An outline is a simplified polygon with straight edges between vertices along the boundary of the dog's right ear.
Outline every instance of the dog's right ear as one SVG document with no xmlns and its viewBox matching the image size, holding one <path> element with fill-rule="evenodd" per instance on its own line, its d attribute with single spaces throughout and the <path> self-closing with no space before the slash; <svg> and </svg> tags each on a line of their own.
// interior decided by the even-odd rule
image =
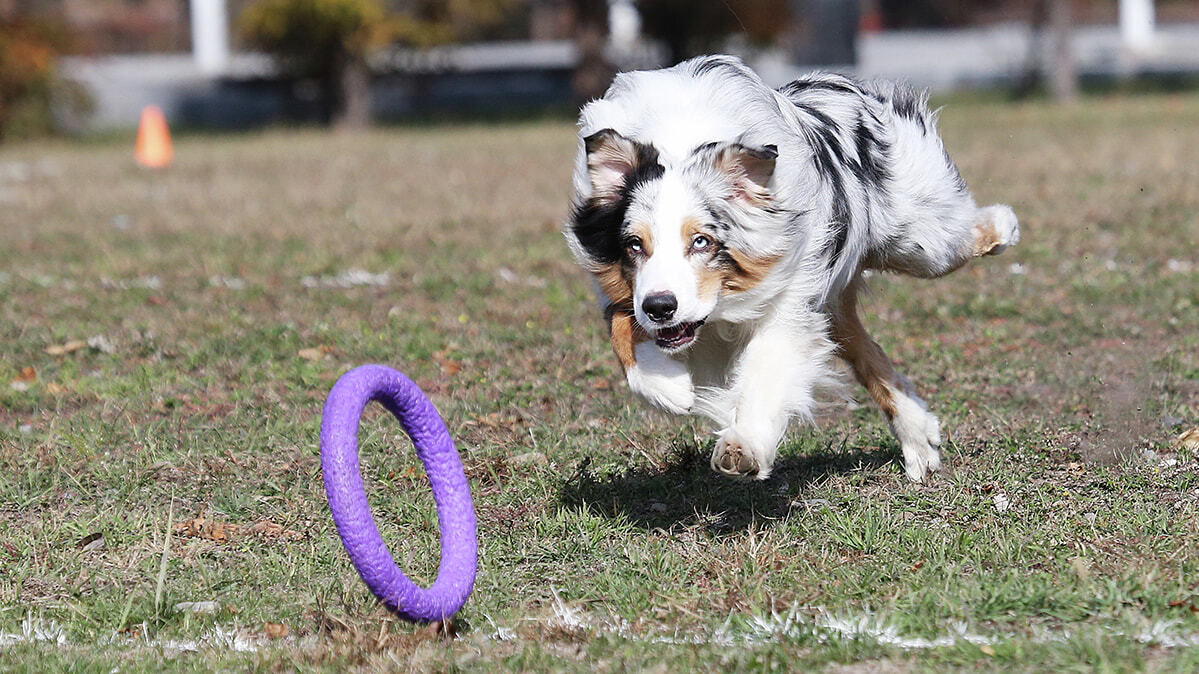
<svg viewBox="0 0 1199 674">
<path fill-rule="evenodd" d="M 759 206 L 767 205 L 770 200 L 769 184 L 774 173 L 778 152 L 777 145 L 766 145 L 759 148 L 745 146 L 737 142 L 707 146 L 712 166 L 730 182 L 734 199 L 750 205 Z"/>
<path fill-rule="evenodd" d="M 656 151 L 651 147 L 626 138 L 609 127 L 584 138 L 584 143 L 591 186 L 591 198 L 604 202 L 613 202 L 619 200 L 625 187 L 630 184 L 631 179 L 636 172 L 649 165 L 656 165 L 657 159 Z"/>
</svg>

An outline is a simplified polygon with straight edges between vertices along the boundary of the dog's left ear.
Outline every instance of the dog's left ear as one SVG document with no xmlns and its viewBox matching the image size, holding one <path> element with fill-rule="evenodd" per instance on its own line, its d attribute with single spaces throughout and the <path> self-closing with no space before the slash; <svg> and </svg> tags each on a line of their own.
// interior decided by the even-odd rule
<svg viewBox="0 0 1199 674">
<path fill-rule="evenodd" d="M 621 198 L 623 189 L 629 184 L 634 174 L 644 167 L 657 165 L 657 154 L 653 147 L 631 140 L 611 129 L 604 129 L 584 138 L 584 145 L 592 190 L 591 197 L 602 202 L 614 202 Z"/>
<path fill-rule="evenodd" d="M 766 145 L 760 148 L 755 148 L 734 142 L 718 145 L 711 150 L 712 166 L 729 181 L 733 188 L 733 198 L 757 206 L 765 205 L 770 199 L 768 186 L 773 175 L 778 152 L 776 145 Z"/>
</svg>

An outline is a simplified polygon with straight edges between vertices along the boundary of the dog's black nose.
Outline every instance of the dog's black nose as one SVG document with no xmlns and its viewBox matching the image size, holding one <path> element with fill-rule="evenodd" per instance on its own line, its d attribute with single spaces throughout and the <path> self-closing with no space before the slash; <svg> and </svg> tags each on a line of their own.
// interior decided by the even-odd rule
<svg viewBox="0 0 1199 674">
<path fill-rule="evenodd" d="M 678 305 L 676 297 L 671 292 L 662 292 L 648 295 L 643 301 L 642 307 L 644 312 L 653 320 L 657 322 L 665 322 L 670 320 L 674 316 Z"/>
</svg>

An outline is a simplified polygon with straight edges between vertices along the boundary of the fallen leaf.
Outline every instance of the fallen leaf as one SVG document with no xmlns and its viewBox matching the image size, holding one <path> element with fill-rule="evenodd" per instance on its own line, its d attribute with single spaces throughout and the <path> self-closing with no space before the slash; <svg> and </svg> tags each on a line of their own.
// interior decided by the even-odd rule
<svg viewBox="0 0 1199 674">
<path fill-rule="evenodd" d="M 291 632 L 287 625 L 280 623 L 267 622 L 264 626 L 264 631 L 268 638 L 277 640 L 286 637 Z"/>
<path fill-rule="evenodd" d="M 981 652 L 989 656 L 995 656 L 995 651 L 990 645 L 986 644 L 982 644 L 979 648 Z"/>
<path fill-rule="evenodd" d="M 250 526 L 248 531 L 266 538 L 273 539 L 283 539 L 298 540 L 303 538 L 303 534 L 297 531 L 285 528 L 283 526 L 268 520 L 262 520 Z"/>
<path fill-rule="evenodd" d="M 544 453 L 538 452 L 528 452 L 513 456 L 508 460 L 511 464 L 520 466 L 531 465 L 548 465 L 548 458 Z"/>
<path fill-rule="evenodd" d="M 85 552 L 105 549 L 106 543 L 102 533 L 97 532 L 88 535 L 79 541 L 78 546 Z"/>
<path fill-rule="evenodd" d="M 333 351 L 332 347 L 325 345 L 320 345 L 322 346 L 302 349 L 297 352 L 297 355 L 307 360 L 314 361 L 320 360 Z"/>
<path fill-rule="evenodd" d="M 516 414 L 502 414 L 498 412 L 493 412 L 485 415 L 477 415 L 465 423 L 469 426 L 483 426 L 500 430 L 510 429 L 525 423 L 526 419 L 518 413 Z"/>
<path fill-rule="evenodd" d="M 441 639 L 453 639 L 457 637 L 458 633 L 458 629 L 456 623 L 452 620 L 447 620 L 443 621 L 433 621 L 420 631 L 425 638 Z"/>
<path fill-rule="evenodd" d="M 21 370 L 13 381 L 16 382 L 31 383 L 37 380 L 37 370 L 32 366 L 27 366 Z"/>
<path fill-rule="evenodd" d="M 452 377 L 460 372 L 462 367 L 460 362 L 454 360 L 449 357 L 451 351 L 448 349 L 436 352 L 433 356 L 434 361 L 438 364 L 444 377 Z"/>
<path fill-rule="evenodd" d="M 1080 581 L 1087 582 L 1091 577 L 1090 563 L 1085 558 L 1079 557 L 1074 557 L 1070 562 L 1073 571 Z"/>
<path fill-rule="evenodd" d="M 173 606 L 173 610 L 180 613 L 184 612 L 198 614 L 215 614 L 220 610 L 220 606 L 218 602 L 214 601 L 202 601 L 190 602 L 178 602 Z"/>
<path fill-rule="evenodd" d="M 612 389 L 612 383 L 607 379 L 597 379 L 593 384 L 593 390 L 608 390 Z"/>
<path fill-rule="evenodd" d="M 87 347 L 87 342 L 80 340 L 72 340 L 63 344 L 47 346 L 44 350 L 45 354 L 56 356 L 71 353 Z"/>
<path fill-rule="evenodd" d="M 1180 449 L 1199 450 L 1199 426 L 1185 431 L 1177 437 L 1173 444 L 1174 449 Z"/>
<path fill-rule="evenodd" d="M 241 533 L 243 528 L 233 524 L 201 518 L 195 518 L 179 523 L 175 528 L 175 533 L 185 537 L 199 538 L 219 542 L 227 542 Z"/>
<path fill-rule="evenodd" d="M 53 395 L 61 395 L 67 393 L 69 390 L 56 382 L 51 382 L 46 385 L 46 391 Z"/>
<path fill-rule="evenodd" d="M 1011 505 L 1011 500 L 1004 492 L 999 492 L 993 495 L 993 502 L 997 512 L 1002 513 L 1010 509 Z"/>
</svg>

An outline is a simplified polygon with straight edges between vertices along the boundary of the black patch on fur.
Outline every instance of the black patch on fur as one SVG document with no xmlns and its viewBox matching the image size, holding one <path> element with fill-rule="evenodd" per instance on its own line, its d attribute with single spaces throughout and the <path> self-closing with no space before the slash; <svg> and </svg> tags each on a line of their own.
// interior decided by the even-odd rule
<svg viewBox="0 0 1199 674">
<path fill-rule="evenodd" d="M 571 219 L 571 230 L 588 256 L 598 263 L 611 264 L 620 261 L 624 255 L 623 231 L 625 218 L 633 193 L 642 184 L 662 177 L 665 168 L 659 163 L 657 148 L 631 140 L 635 148 L 636 156 L 633 170 L 626 178 L 618 199 L 608 201 L 593 198 L 575 207 Z M 589 150 L 594 147 L 594 139 L 605 133 L 616 133 L 609 129 L 590 135 L 583 141 Z"/>
<path fill-rule="evenodd" d="M 703 206 L 708 218 L 709 222 L 713 228 L 722 233 L 727 232 L 731 227 L 730 216 L 716 205 L 710 202 L 705 200 Z"/>
<path fill-rule="evenodd" d="M 744 146 L 748 154 L 759 160 L 770 160 L 777 159 L 779 155 L 777 145 L 772 144 L 768 144 L 759 149 L 751 148 Z"/>
<path fill-rule="evenodd" d="M 843 189 L 834 191 L 833 200 L 832 225 L 834 235 L 828 246 L 829 254 L 829 268 L 835 266 L 841 255 L 847 242 L 851 215 L 847 198 Z"/>
<path fill-rule="evenodd" d="M 744 145 L 740 143 L 734 142 L 727 143 L 709 142 L 695 148 L 692 152 L 693 155 L 707 153 L 713 153 L 722 145 L 726 145 L 730 148 L 738 149 L 755 158 L 761 160 L 777 159 L 778 155 L 778 150 L 777 145 L 771 144 L 764 145 L 760 148 L 756 148 Z"/>
<path fill-rule="evenodd" d="M 726 246 L 721 244 L 714 256 L 713 259 L 717 268 L 727 270 L 739 275 L 744 275 L 746 270 L 730 255 Z"/>
<path fill-rule="evenodd" d="M 701 76 L 711 72 L 722 71 L 726 74 L 738 77 L 749 77 L 745 68 L 736 61 L 726 57 L 714 56 L 710 56 L 697 61 L 692 66 L 692 73 L 696 76 Z"/>
<path fill-rule="evenodd" d="M 843 176 L 839 167 L 845 165 L 833 159 L 833 154 L 839 150 L 839 146 L 822 141 L 812 143 L 814 150 L 814 160 L 818 170 L 829 186 L 832 193 L 832 202 L 831 225 L 834 231 L 834 237 L 829 246 L 830 264 L 835 264 L 846 244 L 851 214 Z"/>
<path fill-rule="evenodd" d="M 891 179 L 891 173 L 886 161 L 890 148 L 888 144 L 878 139 L 867 125 L 860 112 L 854 133 L 857 153 L 858 175 L 866 182 L 878 190 L 885 190 L 884 183 Z"/>
<path fill-rule="evenodd" d="M 813 162 L 818 173 L 828 185 L 832 195 L 831 226 L 833 230 L 833 237 L 826 250 L 829 256 L 829 266 L 835 265 L 847 243 L 851 214 L 843 172 L 857 168 L 847 162 L 846 153 L 837 135 L 838 126 L 828 115 L 805 104 L 796 105 L 816 120 L 816 124 L 804 126 L 805 135 L 813 151 Z"/>
<path fill-rule="evenodd" d="M 909 120 L 918 124 L 923 131 L 927 132 L 926 121 L 921 111 L 920 99 L 913 92 L 900 89 L 896 91 L 891 101 L 891 105 L 895 113 L 900 117 Z"/>
<path fill-rule="evenodd" d="M 837 129 L 838 125 L 829 115 L 807 103 L 795 103 L 796 107 L 804 112 L 816 120 L 818 128 L 827 129 Z"/>
<path fill-rule="evenodd" d="M 855 95 L 860 94 L 860 90 L 848 81 L 824 80 L 801 80 L 791 81 L 779 90 L 783 95 L 789 97 L 804 91 L 827 91 Z"/>
</svg>

